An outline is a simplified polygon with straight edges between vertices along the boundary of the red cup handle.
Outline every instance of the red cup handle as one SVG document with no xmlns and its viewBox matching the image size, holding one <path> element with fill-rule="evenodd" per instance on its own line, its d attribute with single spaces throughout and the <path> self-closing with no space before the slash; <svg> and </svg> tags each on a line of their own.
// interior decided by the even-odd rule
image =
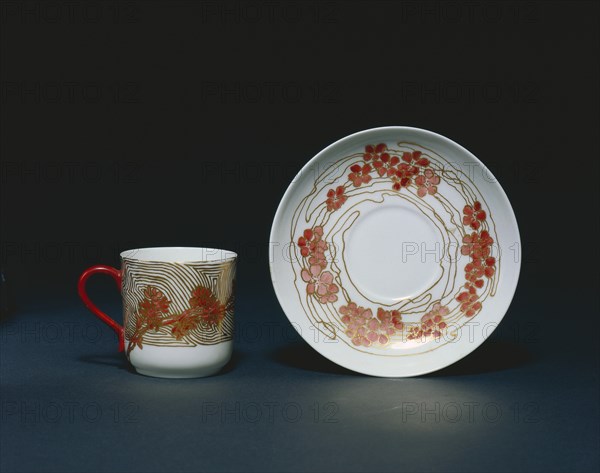
<svg viewBox="0 0 600 473">
<path fill-rule="evenodd" d="M 95 274 L 106 274 L 111 276 L 115 280 L 120 292 L 121 288 L 121 271 L 109 266 L 99 265 L 86 269 L 80 276 L 78 284 L 78 293 L 87 308 L 115 331 L 119 340 L 119 351 L 124 351 L 124 331 L 123 327 L 99 309 L 97 307 L 89 298 L 86 291 L 86 283 L 89 277 Z"/>
</svg>

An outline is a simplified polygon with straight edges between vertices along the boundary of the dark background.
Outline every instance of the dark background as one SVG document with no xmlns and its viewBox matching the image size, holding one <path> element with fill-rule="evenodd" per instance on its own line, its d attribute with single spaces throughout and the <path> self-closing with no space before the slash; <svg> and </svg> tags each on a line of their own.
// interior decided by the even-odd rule
<svg viewBox="0 0 600 473">
<path fill-rule="evenodd" d="M 0 445 L 1 471 L 367 471 L 598 471 L 598 252 L 599 8 L 596 2 L 365 2 L 273 2 L 82 2 L 6 1 L 1 3 L 1 259 L 4 276 L 1 354 L 2 421 Z M 282 194 L 303 164 L 329 143 L 358 130 L 387 125 L 415 126 L 441 133 L 468 148 L 490 168 L 509 196 L 517 216 L 524 248 L 520 283 L 511 308 L 490 340 L 466 359 L 433 375 L 413 379 L 385 380 L 353 375 L 317 355 L 294 334 L 275 298 L 267 268 L 270 225 Z M 169 245 L 214 246 L 239 252 L 236 355 L 224 374 L 206 380 L 168 381 L 131 375 L 109 329 L 85 311 L 74 291 L 79 272 L 95 263 L 118 265 L 118 254 L 127 248 Z M 109 313 L 119 313 L 119 297 L 112 282 L 97 278 L 89 292 Z M 299 407 L 302 414 L 295 421 L 284 414 Z M 277 403 L 271 419 L 264 403 Z M 485 414 L 499 407 L 500 418 Z"/>
</svg>

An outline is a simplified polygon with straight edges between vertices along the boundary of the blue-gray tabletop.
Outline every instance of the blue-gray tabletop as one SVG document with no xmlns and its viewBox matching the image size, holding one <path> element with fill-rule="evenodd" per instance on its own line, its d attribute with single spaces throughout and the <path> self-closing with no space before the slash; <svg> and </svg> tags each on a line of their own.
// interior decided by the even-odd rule
<svg viewBox="0 0 600 473">
<path fill-rule="evenodd" d="M 204 379 L 172 380 L 145 377 L 134 373 L 117 351 L 115 335 L 74 300 L 32 304 L 1 324 L 1 463 L 2 471 L 42 472 L 169 471 L 595 471 L 598 466 L 598 371 L 597 346 L 586 339 L 587 328 L 543 323 L 545 319 L 556 320 L 556 314 L 576 311 L 572 304 L 551 302 L 542 295 L 518 293 L 504 321 L 485 344 L 457 364 L 427 376 L 402 379 L 381 379 L 355 374 L 324 359 L 298 336 L 273 297 L 262 301 L 243 294 L 238 300 L 234 359 L 220 375 Z M 116 301 L 107 301 L 109 311 L 118 312 Z M 519 321 L 528 310 L 527 323 Z"/>
</svg>

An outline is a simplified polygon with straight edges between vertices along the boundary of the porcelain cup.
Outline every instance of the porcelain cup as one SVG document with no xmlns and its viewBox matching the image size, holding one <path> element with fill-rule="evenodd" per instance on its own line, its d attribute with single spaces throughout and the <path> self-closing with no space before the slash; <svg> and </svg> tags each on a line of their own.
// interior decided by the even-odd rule
<svg viewBox="0 0 600 473">
<path fill-rule="evenodd" d="M 218 373 L 230 360 L 233 346 L 233 326 L 235 279 L 237 255 L 232 251 L 208 248 L 164 247 L 127 250 L 121 253 L 121 269 L 100 265 L 90 267 L 82 273 L 78 285 L 78 292 L 86 307 L 114 330 L 118 335 L 120 351 L 125 351 L 127 358 L 139 374 L 167 378 L 189 378 L 209 376 Z M 123 303 L 123 326 L 118 323 L 95 306 L 86 293 L 86 281 L 94 274 L 106 274 L 113 278 L 121 291 Z"/>
</svg>

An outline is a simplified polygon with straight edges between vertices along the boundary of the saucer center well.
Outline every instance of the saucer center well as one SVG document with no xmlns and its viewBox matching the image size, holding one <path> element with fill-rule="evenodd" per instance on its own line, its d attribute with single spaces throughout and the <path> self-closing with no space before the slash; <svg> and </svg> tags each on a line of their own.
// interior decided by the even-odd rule
<svg viewBox="0 0 600 473">
<path fill-rule="evenodd" d="M 385 204 L 361 215 L 346 233 L 345 242 L 344 260 L 348 274 L 356 288 L 367 298 L 386 304 L 417 296 L 433 285 L 441 273 L 440 263 L 443 242 L 437 228 L 429 218 L 417 209 L 401 204 Z"/>
</svg>

